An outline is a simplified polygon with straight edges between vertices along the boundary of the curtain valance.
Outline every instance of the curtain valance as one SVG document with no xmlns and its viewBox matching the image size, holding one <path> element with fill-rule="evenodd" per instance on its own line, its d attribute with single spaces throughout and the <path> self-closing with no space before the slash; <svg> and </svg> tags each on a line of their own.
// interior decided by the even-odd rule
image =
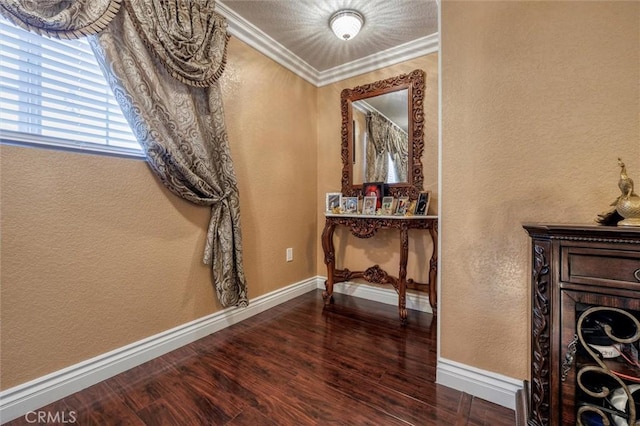
<svg viewBox="0 0 640 426">
<path fill-rule="evenodd" d="M 121 0 L 48 0 L 44 1 L 30 0 L 1 0 L 0 5 L 0 13 L 15 24 L 24 28 L 42 35 L 64 39 L 74 39 L 94 34 L 104 29 L 113 18 L 120 8 Z"/>
<path fill-rule="evenodd" d="M 163 65 L 173 77 L 190 86 L 201 87 L 211 86 L 222 75 L 226 62 L 227 44 L 229 39 L 226 20 L 223 16 L 215 12 L 215 0 L 127 0 L 125 4 L 134 22 L 137 31 L 144 41 L 147 48 L 157 56 Z M 0 5 L 0 13 L 17 25 L 39 34 L 57 38 L 72 39 L 95 34 L 103 30 L 115 16 L 123 0 L 1 0 Z"/>
<path fill-rule="evenodd" d="M 160 60 L 172 76 L 186 84 L 198 87 L 208 87 L 222 75 L 226 61 L 226 52 L 228 39 L 226 19 L 214 11 L 215 1 L 202 0 L 161 1 L 156 0 L 126 1 L 126 6 L 134 20 L 137 30 L 147 46 Z"/>
</svg>

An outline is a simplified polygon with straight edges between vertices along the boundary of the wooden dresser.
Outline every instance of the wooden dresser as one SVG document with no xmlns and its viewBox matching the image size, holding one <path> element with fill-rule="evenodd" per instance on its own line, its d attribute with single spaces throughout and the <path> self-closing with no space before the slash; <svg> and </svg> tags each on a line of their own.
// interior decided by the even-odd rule
<svg viewBox="0 0 640 426">
<path fill-rule="evenodd" d="M 637 405 L 640 401 L 640 374 L 640 368 L 632 352 L 638 353 L 640 336 L 640 228 L 591 225 L 525 224 L 524 227 L 531 237 L 531 375 L 525 411 L 528 425 L 588 425 L 609 424 L 618 426 L 633 424 L 640 416 L 633 407 L 625 408 L 624 403 L 634 397 Z"/>
</svg>

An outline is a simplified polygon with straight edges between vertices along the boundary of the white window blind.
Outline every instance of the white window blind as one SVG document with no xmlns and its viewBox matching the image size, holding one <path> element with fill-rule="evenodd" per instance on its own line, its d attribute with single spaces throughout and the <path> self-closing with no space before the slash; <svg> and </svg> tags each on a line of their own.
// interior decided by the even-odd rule
<svg viewBox="0 0 640 426">
<path fill-rule="evenodd" d="M 0 137 L 3 142 L 52 145 L 56 147 L 137 155 L 143 155 L 140 146 L 136 140 L 100 70 L 87 40 L 59 40 L 40 36 L 17 27 L 4 18 L 0 18 Z"/>
</svg>

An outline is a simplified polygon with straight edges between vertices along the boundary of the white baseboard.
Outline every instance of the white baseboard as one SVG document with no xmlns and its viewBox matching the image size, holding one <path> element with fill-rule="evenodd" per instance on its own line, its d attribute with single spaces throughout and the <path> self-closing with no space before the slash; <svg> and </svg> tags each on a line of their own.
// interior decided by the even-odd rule
<svg viewBox="0 0 640 426">
<path fill-rule="evenodd" d="M 344 294 L 391 305 L 398 306 L 398 293 L 391 287 L 386 288 L 374 286 L 363 283 L 342 282 L 335 284 L 333 289 L 334 293 Z M 425 293 L 420 293 L 408 292 L 406 296 L 406 308 L 423 312 L 432 313 L 431 307 L 429 303 L 428 295 Z M 324 281 L 326 280 L 326 277 L 317 277 L 317 289 L 325 289 Z"/>
<path fill-rule="evenodd" d="M 443 358 L 439 358 L 437 362 L 436 383 L 455 389 L 502 406 L 515 410 L 516 400 L 516 394 L 523 386 L 522 380 L 518 380 L 505 376 L 473 367 Z"/>
<path fill-rule="evenodd" d="M 229 308 L 223 310 L 98 356 L 9 389 L 0 392 L 0 423 L 4 423 L 114 376 L 129 369 L 225 328 L 317 288 L 317 278 L 310 278 L 251 300 L 249 306 L 243 309 Z"/>
</svg>

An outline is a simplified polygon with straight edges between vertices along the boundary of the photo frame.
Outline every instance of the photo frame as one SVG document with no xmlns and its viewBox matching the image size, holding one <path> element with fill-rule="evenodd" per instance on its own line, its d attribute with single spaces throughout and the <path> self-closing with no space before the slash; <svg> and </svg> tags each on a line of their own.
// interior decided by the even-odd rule
<svg viewBox="0 0 640 426">
<path fill-rule="evenodd" d="M 398 198 L 398 201 L 395 213 L 395 215 L 403 216 L 406 215 L 408 209 L 410 204 L 409 199 L 409 197 L 404 196 Z"/>
<path fill-rule="evenodd" d="M 333 212 L 333 209 L 337 207 L 341 207 L 342 205 L 342 194 L 338 192 L 334 192 L 330 193 L 326 193 L 326 212 Z"/>
<path fill-rule="evenodd" d="M 369 182 L 363 184 L 363 197 L 372 196 L 376 196 L 376 210 L 380 208 L 382 203 L 382 199 L 384 195 L 384 182 Z"/>
<path fill-rule="evenodd" d="M 384 215 L 392 215 L 393 211 L 394 196 L 386 196 L 382 198 L 381 210 L 381 214 Z"/>
<path fill-rule="evenodd" d="M 431 191 L 420 192 L 417 200 L 415 212 L 414 214 L 422 216 L 428 214 L 428 210 L 431 198 Z"/>
<path fill-rule="evenodd" d="M 358 212 L 358 198 L 356 197 L 343 197 L 342 200 L 342 209 L 345 214 L 357 214 Z"/>
<path fill-rule="evenodd" d="M 375 215 L 376 211 L 377 196 L 365 196 L 364 198 L 362 212 L 363 215 Z"/>
</svg>

